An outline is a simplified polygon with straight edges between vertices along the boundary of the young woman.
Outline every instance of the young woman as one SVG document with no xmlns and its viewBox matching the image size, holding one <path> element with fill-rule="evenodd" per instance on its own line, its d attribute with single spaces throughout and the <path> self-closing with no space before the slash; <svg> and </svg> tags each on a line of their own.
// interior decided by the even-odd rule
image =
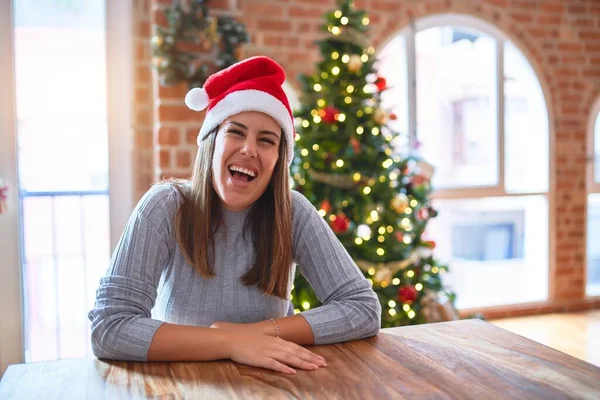
<svg viewBox="0 0 600 400">
<path fill-rule="evenodd" d="M 294 133 L 292 112 L 282 86 L 286 76 L 281 67 L 268 57 L 253 57 L 209 77 L 203 89 L 192 89 L 186 97 L 186 105 L 197 111 L 208 108 L 198 138 L 199 147 L 191 180 L 157 184 L 139 201 L 113 255 L 107 275 L 101 279 L 94 309 L 88 314 L 92 324 L 92 349 L 98 358 L 140 361 L 196 361 L 225 359 L 286 373 L 295 373 L 295 368 L 312 370 L 326 365 L 326 360 L 301 346 L 333 343 L 373 336 L 380 330 L 381 305 L 369 284 L 326 223 L 305 197 L 289 188 L 288 168 L 293 156 Z M 296 262 L 324 305 L 294 315 L 289 299 Z"/>
</svg>

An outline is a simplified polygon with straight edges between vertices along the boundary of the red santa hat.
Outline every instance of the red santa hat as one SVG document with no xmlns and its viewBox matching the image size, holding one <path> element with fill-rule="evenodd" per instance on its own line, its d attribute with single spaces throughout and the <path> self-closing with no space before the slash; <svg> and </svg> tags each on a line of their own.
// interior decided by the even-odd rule
<svg viewBox="0 0 600 400">
<path fill-rule="evenodd" d="M 206 81 L 203 88 L 195 88 L 189 91 L 184 99 L 186 104 L 191 110 L 200 111 L 208 107 L 204 121 L 197 138 L 198 144 L 215 128 L 229 117 L 247 111 L 257 111 L 270 115 L 281 127 L 284 133 L 287 147 L 288 165 L 293 161 L 294 133 L 293 114 L 287 97 L 282 88 L 285 78 L 285 73 L 281 66 L 271 59 L 263 56 L 258 56 L 246 59 L 233 65 L 210 76 Z"/>
</svg>

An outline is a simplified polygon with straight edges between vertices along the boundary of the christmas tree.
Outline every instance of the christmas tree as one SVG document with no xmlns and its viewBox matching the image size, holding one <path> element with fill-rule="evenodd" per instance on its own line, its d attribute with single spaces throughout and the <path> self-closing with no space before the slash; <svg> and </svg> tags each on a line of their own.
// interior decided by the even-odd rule
<svg viewBox="0 0 600 400">
<path fill-rule="evenodd" d="M 373 286 L 382 304 L 382 326 L 387 327 L 435 321 L 440 304 L 454 303 L 454 294 L 443 287 L 441 276 L 447 271 L 447 266 L 439 264 L 433 256 L 434 242 L 426 239 L 424 233 L 428 220 L 438 214 L 429 202 L 432 168 L 405 145 L 403 150 L 394 144 L 404 135 L 393 130 L 389 122 L 397 117 L 381 107 L 381 95 L 388 89 L 386 79 L 377 74 L 374 50 L 367 42 L 369 20 L 364 11 L 355 9 L 350 0 L 340 0 L 337 9 L 326 15 L 326 39 L 317 42 L 323 57 L 314 75 L 300 77 L 303 86 L 302 107 L 296 113 L 297 118 L 296 155 L 292 168 L 295 189 L 304 194 L 317 208 Z M 296 313 L 320 304 L 306 280 L 297 274 L 292 293 Z"/>
</svg>

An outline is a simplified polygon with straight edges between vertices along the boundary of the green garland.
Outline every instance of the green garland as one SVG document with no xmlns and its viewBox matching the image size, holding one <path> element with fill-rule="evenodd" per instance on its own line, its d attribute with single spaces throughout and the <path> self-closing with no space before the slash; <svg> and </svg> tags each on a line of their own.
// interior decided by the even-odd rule
<svg viewBox="0 0 600 400">
<path fill-rule="evenodd" d="M 216 46 L 217 50 L 216 69 L 220 70 L 228 67 L 239 60 L 239 52 L 241 44 L 248 43 L 249 38 L 244 25 L 227 16 L 209 17 L 207 4 L 209 0 L 190 0 L 189 7 L 182 7 L 179 1 L 164 10 L 168 23 L 168 28 L 159 27 L 152 39 L 152 54 L 154 59 L 153 64 L 159 75 L 160 84 L 164 86 L 172 86 L 186 81 L 190 88 L 201 87 L 211 73 L 215 71 L 199 59 L 199 51 L 208 51 Z"/>
</svg>

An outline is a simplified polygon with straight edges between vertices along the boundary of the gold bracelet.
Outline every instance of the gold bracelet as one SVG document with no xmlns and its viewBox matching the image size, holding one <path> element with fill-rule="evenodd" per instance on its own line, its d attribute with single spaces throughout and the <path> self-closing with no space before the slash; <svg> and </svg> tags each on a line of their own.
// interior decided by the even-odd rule
<svg viewBox="0 0 600 400">
<path fill-rule="evenodd" d="M 277 338 L 280 338 L 279 331 L 279 329 L 274 319 L 272 318 L 270 318 L 270 319 L 274 326 L 275 327 L 276 335 Z"/>
</svg>

